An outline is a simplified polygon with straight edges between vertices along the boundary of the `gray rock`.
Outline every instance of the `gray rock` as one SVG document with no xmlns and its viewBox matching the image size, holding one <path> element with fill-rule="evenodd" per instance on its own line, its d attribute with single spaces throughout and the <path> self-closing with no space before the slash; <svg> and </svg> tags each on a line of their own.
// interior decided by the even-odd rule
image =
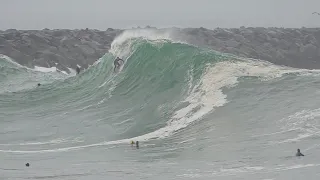
<svg viewBox="0 0 320 180">
<path fill-rule="evenodd" d="M 235 48 L 239 46 L 240 43 L 233 39 L 228 40 L 226 42 L 226 46 L 229 47 Z"/>
<path fill-rule="evenodd" d="M 319 48 L 320 36 L 320 28 L 302 28 L 298 29 L 288 28 L 248 28 L 242 27 L 238 29 L 226 29 L 206 30 L 194 28 L 194 29 L 189 28 L 188 31 L 181 31 L 192 36 L 197 36 L 196 41 L 190 41 L 188 42 L 197 45 L 208 46 L 215 50 L 229 53 L 250 58 L 255 58 L 269 61 L 275 64 L 288 66 L 298 68 L 316 69 L 320 68 L 320 52 Z M 215 33 L 215 38 L 221 41 L 218 43 L 205 43 L 209 41 L 202 40 L 203 38 L 211 40 L 213 38 L 209 36 L 205 37 L 197 35 L 199 31 L 206 31 L 207 35 L 211 31 Z"/>
<path fill-rule="evenodd" d="M 81 67 L 85 68 L 94 63 L 99 58 L 103 56 L 108 50 L 115 36 L 121 33 L 123 31 L 121 30 L 108 29 L 107 31 L 87 30 L 62 30 L 64 29 L 52 30 L 47 29 L 41 30 L 17 30 L 12 29 L 0 32 L 0 53 L 9 56 L 19 63 L 29 67 L 40 66 L 49 68 L 54 66 L 63 71 L 70 72 L 68 67 L 75 69 L 78 63 Z"/>
<path fill-rule="evenodd" d="M 245 43 L 246 41 L 246 40 L 242 35 L 238 34 L 237 33 L 234 37 L 235 40 L 241 43 Z"/>
<path fill-rule="evenodd" d="M 310 44 L 317 45 L 318 44 L 316 38 L 311 34 L 309 34 L 305 36 L 303 40 L 303 44 Z"/>
<path fill-rule="evenodd" d="M 278 40 L 278 48 L 281 49 L 288 50 L 290 47 L 291 43 L 290 43 L 283 39 L 282 38 L 279 42 Z"/>
<path fill-rule="evenodd" d="M 187 28 L 185 29 L 173 28 L 174 36 L 179 39 L 201 47 L 208 47 L 218 51 L 234 54 L 242 57 L 255 58 L 269 61 L 276 64 L 289 66 L 299 68 L 320 68 L 320 52 L 319 48 L 320 36 L 320 28 L 302 28 L 298 29 L 286 28 L 266 28 L 260 27 L 254 28 L 250 27 L 230 28 L 232 29 L 221 28 L 217 28 L 213 30 L 208 29 L 202 28 Z M 82 68 L 86 68 L 91 65 L 108 51 L 114 38 L 124 30 L 108 28 L 106 31 L 102 31 L 91 29 L 69 30 L 63 29 L 49 30 L 51 29 L 37 30 L 19 30 L 11 29 L 4 31 L 0 31 L 0 53 L 9 56 L 19 63 L 29 67 L 40 66 L 48 68 L 54 66 L 63 71 L 69 72 L 68 68 L 76 68 L 79 64 Z M 151 27 L 147 29 L 156 29 Z"/>
<path fill-rule="evenodd" d="M 306 45 L 301 47 L 300 49 L 301 53 L 307 57 L 316 57 L 318 53 L 318 51 L 317 47 L 312 44 L 308 44 Z"/>
</svg>

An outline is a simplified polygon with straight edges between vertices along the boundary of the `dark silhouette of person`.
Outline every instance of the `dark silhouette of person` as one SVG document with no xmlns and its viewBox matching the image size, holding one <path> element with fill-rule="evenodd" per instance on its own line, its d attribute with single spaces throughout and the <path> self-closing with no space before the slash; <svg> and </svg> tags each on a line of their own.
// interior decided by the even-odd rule
<svg viewBox="0 0 320 180">
<path fill-rule="evenodd" d="M 117 57 L 114 61 L 114 73 L 117 67 L 118 68 L 122 65 L 118 62 L 122 61 L 123 64 L 124 62 L 121 58 Z"/>
<path fill-rule="evenodd" d="M 78 75 L 80 73 L 80 69 L 77 65 L 76 71 Z"/>
<path fill-rule="evenodd" d="M 297 149 L 296 157 L 297 156 L 304 156 L 300 151 L 300 149 Z"/>
</svg>

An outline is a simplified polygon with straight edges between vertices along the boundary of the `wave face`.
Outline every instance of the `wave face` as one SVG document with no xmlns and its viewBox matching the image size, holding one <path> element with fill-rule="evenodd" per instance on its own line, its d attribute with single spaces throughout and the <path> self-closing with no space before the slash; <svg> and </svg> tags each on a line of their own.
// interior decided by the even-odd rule
<svg viewBox="0 0 320 180">
<path fill-rule="evenodd" d="M 285 171 L 285 165 L 297 169 L 304 167 L 314 167 L 319 165 L 312 162 L 298 166 L 289 165 L 294 160 L 284 160 L 283 166 L 265 164 L 264 160 L 270 157 L 272 150 L 261 152 L 262 158 L 255 154 L 260 151 L 258 145 L 265 148 L 297 141 L 310 137 L 317 137 L 319 124 L 316 120 L 312 120 L 312 128 L 304 127 L 307 122 L 298 123 L 300 118 L 308 118 L 308 109 L 299 114 L 300 106 L 312 109 L 315 103 L 297 103 L 294 99 L 304 102 L 310 97 L 304 93 L 300 98 L 290 95 L 303 92 L 298 84 L 310 85 L 316 82 L 318 72 L 277 66 L 261 61 L 244 59 L 197 47 L 175 40 L 170 31 L 134 30 L 126 31 L 115 39 L 110 50 L 92 66 L 78 75 L 69 75 L 59 72 L 42 72 L 20 66 L 6 58 L 1 58 L 0 87 L 0 117 L 1 121 L 0 152 L 3 156 L 2 160 L 15 159 L 8 167 L 0 167 L 6 177 L 21 177 L 21 173 L 16 174 L 11 172 L 20 161 L 18 155 L 33 164 L 32 159 L 38 159 L 42 165 L 52 163 L 49 169 L 22 175 L 31 178 L 52 177 L 57 179 L 80 177 L 87 179 L 98 179 L 104 177 L 103 168 L 109 169 L 115 165 L 121 169 L 111 168 L 110 175 L 116 179 L 122 175 L 132 179 L 159 175 L 164 166 L 172 168 L 172 172 L 161 174 L 161 178 L 190 177 L 208 178 L 240 174 L 248 178 L 255 178 L 251 174 L 264 172 Z M 261 162 L 246 159 L 247 163 L 235 163 L 235 154 L 245 157 L 247 151 L 251 157 L 260 158 Z M 113 70 L 113 61 L 117 55 L 126 61 L 117 74 Z M 132 140 L 141 142 L 141 151 L 131 151 L 129 143 Z M 149 174 L 142 171 L 149 163 L 156 166 Z M 99 166 L 94 173 L 88 170 L 93 168 L 91 162 Z M 135 172 L 125 164 L 128 162 L 136 167 Z M 313 118 L 317 115 L 317 110 L 310 110 Z M 306 91 L 312 92 L 318 87 L 314 86 Z M 266 112 L 270 113 L 271 121 L 266 118 Z M 209 154 L 221 153 L 221 158 Z M 281 162 L 276 155 L 274 163 Z M 223 169 L 219 168 L 223 163 L 227 164 Z M 247 145 L 252 151 L 244 149 Z M 68 174 L 62 169 L 69 169 Z M 271 106 L 279 108 L 271 110 Z M 137 163 L 133 157 L 139 158 Z M 281 138 L 274 137 L 277 133 Z M 317 146 L 308 147 L 312 150 Z"/>
</svg>

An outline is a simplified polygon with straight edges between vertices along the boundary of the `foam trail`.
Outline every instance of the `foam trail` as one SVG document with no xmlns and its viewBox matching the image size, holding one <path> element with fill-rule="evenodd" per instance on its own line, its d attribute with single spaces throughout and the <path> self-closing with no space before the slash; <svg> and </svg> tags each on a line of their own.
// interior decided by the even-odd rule
<svg viewBox="0 0 320 180">
<path fill-rule="evenodd" d="M 63 139 L 55 139 L 53 140 L 52 140 L 44 142 L 28 142 L 24 143 L 10 144 L 0 144 L 0 146 L 25 146 L 40 145 L 55 144 L 65 143 L 68 142 L 84 142 L 78 139 L 69 140 Z"/>
<path fill-rule="evenodd" d="M 172 118 L 168 121 L 167 126 L 153 132 L 140 136 L 132 138 L 136 140 L 143 141 L 156 138 L 164 138 L 170 135 L 176 131 L 186 127 L 191 123 L 201 118 L 210 112 L 216 107 L 220 107 L 227 103 L 227 96 L 222 92 L 222 88 L 227 87 L 232 87 L 238 83 L 237 78 L 244 76 L 260 77 L 263 80 L 268 80 L 278 78 L 287 73 L 301 72 L 305 72 L 306 70 L 295 69 L 266 64 L 262 62 L 246 61 L 238 61 L 236 62 L 228 61 L 216 63 L 213 67 L 209 67 L 201 79 L 198 85 L 196 85 L 189 95 L 184 101 L 191 103 L 187 106 L 177 111 Z M 117 141 L 120 143 L 129 141 L 129 139 Z M 194 109 L 199 107 L 199 109 L 194 113 Z"/>
</svg>

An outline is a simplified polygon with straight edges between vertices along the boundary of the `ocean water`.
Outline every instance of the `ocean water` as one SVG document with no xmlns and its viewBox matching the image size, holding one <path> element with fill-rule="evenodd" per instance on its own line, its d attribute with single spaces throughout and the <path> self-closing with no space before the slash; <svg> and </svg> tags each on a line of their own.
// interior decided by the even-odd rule
<svg viewBox="0 0 320 180">
<path fill-rule="evenodd" d="M 125 32 L 114 40 L 110 50 L 93 65 L 78 75 L 73 70 L 71 74 L 41 68 L 31 69 L 19 65 L 9 58 L 2 56 L 0 62 L 0 179 L 55 179 L 59 180 L 146 179 L 269 179 L 320 179 L 320 154 L 320 71 L 299 69 L 275 65 L 259 60 L 245 59 L 199 47 L 172 38 L 169 33 L 135 30 Z M 126 61 L 117 74 L 113 72 L 113 61 L 117 55 Z M 305 157 L 294 157 L 298 147 Z M 131 146 L 130 141 L 139 141 L 139 149 Z M 30 163 L 29 168 L 24 165 Z"/>
</svg>

